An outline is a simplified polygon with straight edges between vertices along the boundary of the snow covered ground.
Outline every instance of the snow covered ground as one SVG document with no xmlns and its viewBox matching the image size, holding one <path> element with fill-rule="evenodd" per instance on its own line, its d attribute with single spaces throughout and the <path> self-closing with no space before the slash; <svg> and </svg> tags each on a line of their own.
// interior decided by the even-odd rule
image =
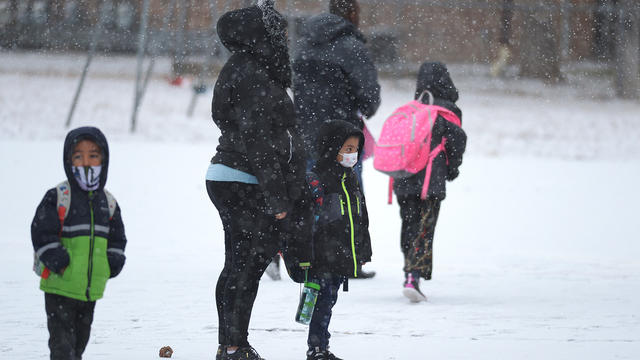
<svg viewBox="0 0 640 360">
<path fill-rule="evenodd" d="M 572 74 L 566 83 L 552 88 L 532 80 L 490 79 L 482 66 L 451 66 L 452 77 L 459 87 L 469 143 L 460 178 L 449 186 L 448 198 L 443 204 L 436 234 L 434 280 L 423 285 L 430 301 L 414 305 L 401 296 L 402 260 L 399 248 L 399 218 L 397 205 L 386 205 L 387 178 L 365 163 L 365 187 L 370 211 L 374 258 L 367 268 L 379 274 L 372 280 L 351 281 L 349 293 L 341 293 L 332 322 L 332 351 L 346 359 L 639 359 L 640 353 L 640 238 L 638 234 L 640 159 L 640 103 L 613 99 L 608 81 Z M 210 94 L 200 97 L 193 118 L 185 116 L 191 93 L 189 87 L 170 87 L 163 78 L 169 64 L 162 60 L 140 112 L 138 133 L 128 134 L 133 92 L 134 59 L 126 57 L 96 58 L 72 126 L 91 124 L 102 128 L 110 141 L 112 156 L 108 186 L 120 201 L 129 240 L 124 273 L 109 283 L 105 298 L 98 302 L 91 339 L 85 359 L 153 359 L 162 345 L 173 346 L 175 359 L 212 359 L 217 345 L 217 318 L 213 298 L 215 282 L 223 261 L 222 229 L 215 208 L 210 204 L 204 186 L 204 174 L 219 134 L 209 117 Z M 4 200 L 0 212 L 0 359 L 48 359 L 46 322 L 41 291 L 31 270 L 32 253 L 29 228 L 35 208 L 46 190 L 64 178 L 61 159 L 64 122 L 83 61 L 82 56 L 0 52 L 0 185 Z M 250 341 L 267 360 L 303 359 L 306 346 L 306 328 L 293 321 L 300 286 L 287 280 L 276 282 L 263 279 L 251 320 Z M 377 134 L 386 115 L 413 95 L 413 80 L 383 80 L 383 103 L 377 116 L 368 123 Z"/>
</svg>

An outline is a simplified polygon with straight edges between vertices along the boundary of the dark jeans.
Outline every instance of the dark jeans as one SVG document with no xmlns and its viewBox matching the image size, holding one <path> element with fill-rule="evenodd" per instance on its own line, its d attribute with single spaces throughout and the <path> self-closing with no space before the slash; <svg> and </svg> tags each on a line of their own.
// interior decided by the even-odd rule
<svg viewBox="0 0 640 360">
<path fill-rule="evenodd" d="M 49 336 L 50 360 L 80 360 L 89 340 L 91 327 L 95 306 L 95 301 L 91 302 L 81 301 L 58 295 L 45 293 L 45 308 L 47 316 L 47 325 L 49 332 Z"/>
<path fill-rule="evenodd" d="M 309 328 L 308 343 L 309 348 L 319 347 L 322 350 L 326 350 L 329 345 L 330 334 L 328 329 L 332 314 L 332 307 L 336 304 L 338 295 L 339 288 L 343 281 L 344 277 L 333 274 L 325 274 L 320 276 L 312 276 L 312 282 L 319 284 L 321 288 L 317 300 Z"/>
<path fill-rule="evenodd" d="M 404 272 L 412 272 L 427 280 L 431 279 L 433 264 L 433 244 L 434 234 L 439 212 L 441 201 L 432 199 L 421 200 L 419 195 L 412 196 L 399 196 L 398 200 L 402 222 L 401 235 L 401 246 L 405 260 L 404 267 Z"/>
<path fill-rule="evenodd" d="M 219 345 L 248 346 L 248 329 L 252 309 L 258 289 L 260 279 L 266 268 L 279 248 L 279 235 L 282 222 L 265 213 L 264 199 L 258 185 L 235 182 L 226 182 L 206 181 L 207 190 L 211 200 L 218 210 L 223 225 L 225 236 L 225 263 L 216 286 L 216 301 L 219 323 Z"/>
</svg>

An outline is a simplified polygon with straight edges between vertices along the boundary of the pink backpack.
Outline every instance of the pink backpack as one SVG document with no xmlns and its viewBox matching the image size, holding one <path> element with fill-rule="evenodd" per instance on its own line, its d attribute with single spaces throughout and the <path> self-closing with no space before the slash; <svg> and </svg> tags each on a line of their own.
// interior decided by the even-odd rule
<svg viewBox="0 0 640 360">
<path fill-rule="evenodd" d="M 422 200 L 427 198 L 432 163 L 439 153 L 444 150 L 446 138 L 432 150 L 430 148 L 433 125 L 439 115 L 458 126 L 462 125 L 460 119 L 451 111 L 442 107 L 433 105 L 433 96 L 428 90 L 421 94 L 420 99 L 409 102 L 397 109 L 384 123 L 380 137 L 375 147 L 374 168 L 390 176 L 389 191 L 389 203 L 391 203 L 392 184 L 394 178 L 403 178 L 411 176 L 426 168 L 425 180 L 421 195 Z M 429 105 L 422 104 L 422 98 L 427 93 L 429 97 Z"/>
</svg>

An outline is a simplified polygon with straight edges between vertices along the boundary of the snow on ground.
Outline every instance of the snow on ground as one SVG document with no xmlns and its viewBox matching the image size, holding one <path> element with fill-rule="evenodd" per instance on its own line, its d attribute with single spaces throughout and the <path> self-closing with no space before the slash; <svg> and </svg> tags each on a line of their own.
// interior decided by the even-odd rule
<svg viewBox="0 0 640 360">
<path fill-rule="evenodd" d="M 370 211 L 374 261 L 366 267 L 379 273 L 373 280 L 351 281 L 349 293 L 340 293 L 332 322 L 332 351 L 346 359 L 635 359 L 640 358 L 640 249 L 637 218 L 640 193 L 635 187 L 640 179 L 640 103 L 612 99 L 606 80 L 576 76 L 553 88 L 531 80 L 489 79 L 481 66 L 452 66 L 451 73 L 459 88 L 469 144 L 459 179 L 449 185 L 448 198 L 443 204 L 434 244 L 435 261 L 434 280 L 423 285 L 430 301 L 412 306 L 401 294 L 402 281 L 398 207 L 386 205 L 387 178 L 365 163 L 365 187 Z M 121 204 L 129 242 L 124 273 L 109 283 L 105 299 L 99 300 L 86 359 L 153 359 L 162 345 L 173 346 L 175 359 L 212 359 L 217 343 L 217 317 L 213 300 L 214 288 L 223 260 L 222 229 L 216 212 L 206 196 L 203 177 L 219 133 L 209 118 L 210 94 L 199 98 L 193 119 L 185 116 L 191 93 L 189 87 L 170 87 L 163 78 L 169 63 L 162 60 L 140 111 L 138 133 L 128 134 L 133 92 L 134 59 L 127 57 L 99 57 L 90 73 L 72 126 L 92 124 L 102 128 L 110 141 L 112 156 L 108 185 Z M 0 188 L 4 190 L 0 238 L 3 257 L 0 266 L 0 359 L 46 359 L 48 355 L 43 296 L 30 269 L 32 257 L 29 227 L 35 208 L 46 190 L 64 178 L 61 161 L 62 141 L 67 130 L 63 126 L 83 61 L 81 55 L 68 55 L 0 52 Z M 250 341 L 267 360 L 301 360 L 306 347 L 306 328 L 293 321 L 300 286 L 287 280 L 275 282 L 265 278 L 261 285 L 251 321 Z M 383 80 L 383 104 L 377 116 L 368 123 L 377 134 L 386 115 L 412 97 L 413 80 Z"/>
</svg>

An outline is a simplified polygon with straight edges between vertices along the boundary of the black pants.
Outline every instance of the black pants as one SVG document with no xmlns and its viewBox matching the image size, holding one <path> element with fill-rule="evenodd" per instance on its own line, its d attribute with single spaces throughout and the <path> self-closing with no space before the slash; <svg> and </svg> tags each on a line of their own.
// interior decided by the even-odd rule
<svg viewBox="0 0 640 360">
<path fill-rule="evenodd" d="M 434 234 L 439 212 L 441 200 L 429 199 L 422 200 L 419 195 L 398 197 L 398 202 L 400 206 L 400 212 L 402 220 L 401 239 L 401 246 L 404 257 L 404 272 L 412 272 L 427 280 L 431 279 L 433 264 L 433 242 Z"/>
<path fill-rule="evenodd" d="M 45 308 L 47 315 L 47 323 L 49 334 L 50 360 L 80 360 L 89 340 L 95 305 L 95 301 L 91 302 L 81 301 L 58 295 L 45 293 Z"/>
<path fill-rule="evenodd" d="M 330 334 L 328 330 L 329 325 L 332 315 L 332 307 L 336 304 L 339 290 L 345 277 L 333 274 L 323 274 L 320 276 L 313 276 L 311 281 L 320 285 L 320 289 L 312 317 L 311 323 L 309 325 L 308 344 L 309 348 L 319 347 L 322 350 L 328 350 L 329 344 Z"/>
<path fill-rule="evenodd" d="M 211 200 L 218 210 L 224 228 L 225 238 L 225 263 L 216 286 L 216 301 L 219 323 L 219 345 L 248 346 L 248 329 L 252 309 L 261 277 L 269 263 L 280 247 L 280 228 L 283 224 L 273 216 L 266 214 L 264 201 L 258 185 L 235 182 L 206 181 L 207 190 Z"/>
</svg>

